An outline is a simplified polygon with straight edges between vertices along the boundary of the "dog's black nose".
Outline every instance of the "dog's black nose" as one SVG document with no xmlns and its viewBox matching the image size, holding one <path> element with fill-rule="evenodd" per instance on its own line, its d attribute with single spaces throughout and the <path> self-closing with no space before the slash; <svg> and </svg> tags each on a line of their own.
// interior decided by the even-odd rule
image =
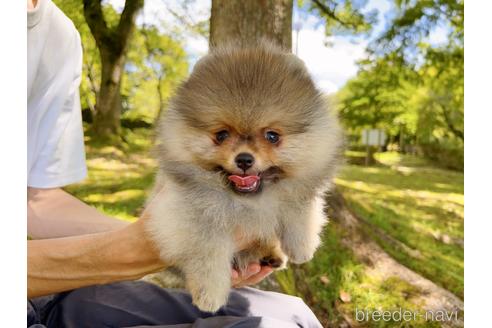
<svg viewBox="0 0 492 328">
<path fill-rule="evenodd" d="M 248 153 L 241 153 L 236 156 L 235 161 L 236 165 L 241 169 L 245 171 L 251 167 L 254 163 L 254 156 Z"/>
</svg>

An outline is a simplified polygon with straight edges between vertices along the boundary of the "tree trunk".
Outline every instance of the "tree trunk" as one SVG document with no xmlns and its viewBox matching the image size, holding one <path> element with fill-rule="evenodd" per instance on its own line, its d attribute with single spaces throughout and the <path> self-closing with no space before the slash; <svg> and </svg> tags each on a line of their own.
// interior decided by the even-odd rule
<svg viewBox="0 0 492 328">
<path fill-rule="evenodd" d="M 244 1 L 236 0 L 212 0 L 212 5 L 210 21 L 210 36 L 209 43 L 210 47 L 223 45 L 231 42 L 240 45 L 247 45 L 256 44 L 259 39 L 267 39 L 271 40 L 282 47 L 287 51 L 291 51 L 292 43 L 292 20 L 293 0 L 248 0 Z M 281 284 L 277 282 L 275 276 L 272 275 L 263 281 L 262 285 L 269 290 L 282 291 Z"/>
<path fill-rule="evenodd" d="M 131 34 L 135 26 L 135 20 L 138 12 L 143 6 L 144 0 L 127 0 L 119 21 L 115 28 L 109 28 L 105 20 L 102 9 L 101 0 L 83 0 L 84 4 L 84 16 L 94 38 L 100 54 L 102 67 L 101 76 L 101 84 L 96 102 L 96 111 L 92 128 L 98 139 L 103 140 L 113 140 L 118 138 L 120 132 L 121 98 L 120 89 L 128 45 Z"/>
<path fill-rule="evenodd" d="M 226 44 L 230 42 L 241 45 L 248 45 L 255 44 L 258 40 L 266 38 L 273 41 L 287 50 L 291 52 L 292 42 L 292 22 L 293 0 L 255 0 L 241 1 L 219 0 L 212 0 L 212 5 L 210 23 L 210 47 Z"/>
<path fill-rule="evenodd" d="M 121 81 L 121 76 L 123 71 L 125 59 L 124 55 L 115 58 L 105 51 L 101 51 L 101 63 L 102 67 L 101 80 L 101 86 L 97 98 L 97 108 L 94 122 L 92 127 L 95 134 L 103 139 L 119 135 L 120 131 L 121 99 L 120 91 Z"/>
</svg>

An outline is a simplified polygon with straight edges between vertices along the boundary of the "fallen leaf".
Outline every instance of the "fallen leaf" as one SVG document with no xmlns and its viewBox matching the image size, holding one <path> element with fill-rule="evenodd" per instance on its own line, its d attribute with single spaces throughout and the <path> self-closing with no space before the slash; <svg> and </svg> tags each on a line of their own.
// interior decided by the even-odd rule
<svg viewBox="0 0 492 328">
<path fill-rule="evenodd" d="M 446 234 L 445 234 L 441 236 L 441 239 L 443 243 L 448 245 L 451 244 L 452 241 L 450 236 Z"/>
<path fill-rule="evenodd" d="M 320 278 L 321 283 L 325 285 L 328 285 L 330 283 L 330 279 L 325 275 L 322 275 Z"/>
<path fill-rule="evenodd" d="M 341 300 L 343 301 L 341 302 L 347 303 L 351 302 L 351 295 L 348 293 L 344 291 L 340 291 L 340 295 L 339 295 Z"/>
</svg>

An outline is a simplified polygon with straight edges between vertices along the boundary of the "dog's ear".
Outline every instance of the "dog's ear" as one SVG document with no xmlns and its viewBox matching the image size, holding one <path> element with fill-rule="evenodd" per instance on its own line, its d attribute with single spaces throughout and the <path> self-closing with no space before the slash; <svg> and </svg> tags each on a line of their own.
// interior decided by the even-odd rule
<svg viewBox="0 0 492 328">
<path fill-rule="evenodd" d="M 306 65 L 304 61 L 297 56 L 291 53 L 283 53 L 283 56 L 285 56 L 286 61 L 288 64 L 289 68 L 293 70 L 296 74 L 298 74 L 303 77 L 310 78 L 310 76 Z"/>
<path fill-rule="evenodd" d="M 210 59 L 210 55 L 206 55 L 206 56 L 201 57 L 195 64 L 193 68 L 193 72 L 194 71 L 201 68 L 200 67 L 205 65 Z"/>
</svg>

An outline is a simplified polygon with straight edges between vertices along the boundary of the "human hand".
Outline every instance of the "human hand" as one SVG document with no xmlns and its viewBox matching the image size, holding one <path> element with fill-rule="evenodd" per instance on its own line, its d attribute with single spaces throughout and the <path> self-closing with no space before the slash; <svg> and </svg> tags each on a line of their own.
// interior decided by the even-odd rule
<svg viewBox="0 0 492 328">
<path fill-rule="evenodd" d="M 232 286 L 235 288 L 245 287 L 244 286 L 257 284 L 273 272 L 273 268 L 269 266 L 262 266 L 258 263 L 253 262 L 248 265 L 245 271 L 240 271 L 233 268 L 231 274 L 232 282 Z M 248 248 L 254 246 L 254 241 L 250 240 L 242 231 L 236 229 L 235 233 L 235 237 L 236 251 L 240 251 Z"/>
<path fill-rule="evenodd" d="M 232 281 L 232 285 L 234 288 L 238 288 L 259 283 L 261 281 L 273 272 L 273 268 L 269 266 L 262 266 L 258 263 L 250 263 L 245 271 L 243 272 L 233 269 L 231 275 Z"/>
</svg>

